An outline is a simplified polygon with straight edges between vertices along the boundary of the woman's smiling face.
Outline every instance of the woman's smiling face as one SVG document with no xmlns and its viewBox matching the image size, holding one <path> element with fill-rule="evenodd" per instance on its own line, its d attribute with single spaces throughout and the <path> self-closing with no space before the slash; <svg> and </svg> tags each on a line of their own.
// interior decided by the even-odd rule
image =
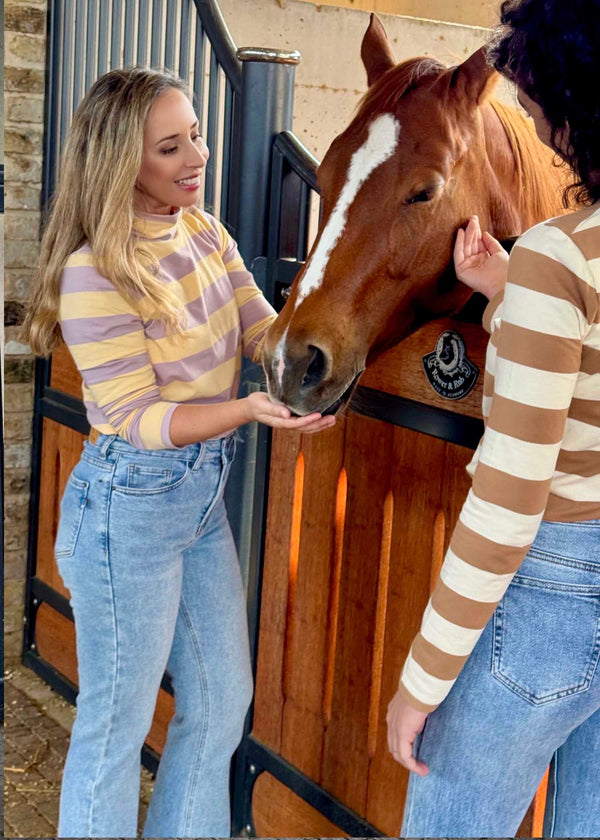
<svg viewBox="0 0 600 840">
<path fill-rule="evenodd" d="M 198 121 L 191 103 L 180 90 L 172 88 L 159 95 L 149 112 L 144 129 L 144 145 L 142 163 L 136 184 L 134 202 L 136 210 L 149 213 L 168 214 L 174 208 L 193 205 L 198 199 L 202 185 L 202 175 L 209 157 L 209 151 L 198 131 Z"/>
</svg>

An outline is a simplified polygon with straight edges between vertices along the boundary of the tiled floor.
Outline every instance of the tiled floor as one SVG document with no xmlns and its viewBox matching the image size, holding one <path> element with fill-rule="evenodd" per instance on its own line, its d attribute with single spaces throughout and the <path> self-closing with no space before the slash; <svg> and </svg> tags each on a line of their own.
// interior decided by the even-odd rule
<svg viewBox="0 0 600 840">
<path fill-rule="evenodd" d="M 5 788 L 4 837 L 56 837 L 61 776 L 68 745 L 69 734 L 74 717 L 74 708 L 29 670 L 20 665 L 5 672 Z M 142 768 L 140 808 L 140 824 L 142 824 L 152 790 L 152 776 Z"/>
</svg>

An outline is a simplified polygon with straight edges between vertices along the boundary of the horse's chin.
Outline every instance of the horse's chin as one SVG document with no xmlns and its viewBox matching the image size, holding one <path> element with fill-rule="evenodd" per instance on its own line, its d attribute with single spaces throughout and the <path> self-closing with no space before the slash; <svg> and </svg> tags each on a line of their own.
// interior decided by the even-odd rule
<svg viewBox="0 0 600 840">
<path fill-rule="evenodd" d="M 335 415 L 341 412 L 349 402 L 356 387 L 357 383 L 362 371 L 360 371 L 347 388 L 343 391 L 341 395 L 332 402 L 324 407 L 318 404 L 308 410 L 304 410 L 298 413 L 293 406 L 287 405 L 294 416 L 299 416 L 314 412 L 318 412 L 323 416 Z"/>
</svg>

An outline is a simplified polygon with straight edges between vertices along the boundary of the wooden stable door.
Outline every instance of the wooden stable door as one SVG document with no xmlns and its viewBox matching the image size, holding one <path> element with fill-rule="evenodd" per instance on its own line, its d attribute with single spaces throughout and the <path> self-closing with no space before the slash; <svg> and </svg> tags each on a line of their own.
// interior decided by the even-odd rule
<svg viewBox="0 0 600 840">
<path fill-rule="evenodd" d="M 408 774 L 387 752 L 386 708 L 396 689 L 401 668 L 421 618 L 471 481 L 464 469 L 474 453 L 470 448 L 349 410 L 333 429 L 312 437 L 275 432 L 273 439 L 261 608 L 253 735 L 385 835 L 399 836 Z M 445 321 L 429 325 L 388 353 L 364 374 L 359 385 L 471 417 L 480 417 L 486 335 L 478 326 Z M 340 836 L 343 832 L 265 771 L 257 779 L 253 794 L 253 814 L 257 836 Z M 468 357 L 480 370 L 478 385 L 460 402 L 439 397 L 426 380 L 422 357 L 436 346 L 437 337 L 446 329 L 457 329 L 465 340 Z M 531 813 L 520 832 L 532 837 Z"/>
</svg>

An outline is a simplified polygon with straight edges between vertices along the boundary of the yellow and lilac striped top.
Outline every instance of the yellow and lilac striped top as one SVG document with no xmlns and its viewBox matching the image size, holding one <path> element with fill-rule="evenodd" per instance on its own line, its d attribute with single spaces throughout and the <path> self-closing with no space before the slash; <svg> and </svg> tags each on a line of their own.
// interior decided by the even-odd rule
<svg viewBox="0 0 600 840">
<path fill-rule="evenodd" d="M 485 432 L 469 468 L 474 481 L 456 525 L 439 579 L 403 669 L 399 691 L 412 706 L 428 713 L 437 707 L 447 695 L 534 540 L 542 519 L 553 521 L 600 520 L 600 206 L 596 205 L 533 227 L 520 238 L 511 254 L 505 295 L 491 301 L 484 316 L 484 325 L 492 335 L 487 349 L 483 404 Z"/>
<path fill-rule="evenodd" d="M 59 316 L 61 331 L 83 380 L 83 398 L 90 425 L 103 434 L 117 434 L 139 449 L 176 448 L 169 435 L 170 418 L 178 404 L 206 404 L 236 399 L 239 386 L 242 353 L 260 363 L 264 337 L 276 314 L 245 267 L 233 239 L 216 219 L 200 210 L 180 210 L 172 215 L 141 215 L 135 219 L 133 235 L 143 238 L 145 250 L 151 253 L 159 265 L 159 277 L 172 288 L 182 304 L 186 320 L 183 338 L 176 340 L 167 334 L 163 323 L 148 316 L 143 299 L 134 305 L 118 292 L 110 280 L 97 272 L 90 244 L 84 244 L 68 258 L 62 277 Z"/>
</svg>

